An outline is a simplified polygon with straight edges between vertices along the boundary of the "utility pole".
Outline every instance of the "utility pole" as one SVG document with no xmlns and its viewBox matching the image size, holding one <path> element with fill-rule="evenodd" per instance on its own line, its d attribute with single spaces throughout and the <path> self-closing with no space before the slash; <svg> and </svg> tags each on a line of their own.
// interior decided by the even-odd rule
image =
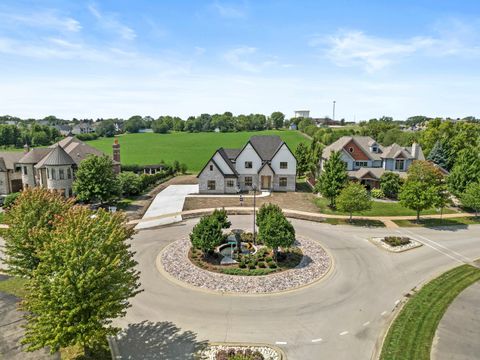
<svg viewBox="0 0 480 360">
<path fill-rule="evenodd" d="M 334 99 L 333 104 L 333 116 L 332 120 L 335 120 L 335 108 L 336 102 Z"/>
</svg>

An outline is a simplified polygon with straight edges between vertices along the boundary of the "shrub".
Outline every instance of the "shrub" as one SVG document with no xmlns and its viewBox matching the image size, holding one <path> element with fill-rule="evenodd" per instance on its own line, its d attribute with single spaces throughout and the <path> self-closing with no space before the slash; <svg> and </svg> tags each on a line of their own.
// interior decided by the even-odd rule
<svg viewBox="0 0 480 360">
<path fill-rule="evenodd" d="M 277 264 L 274 262 L 272 262 L 267 265 L 272 269 L 273 269 L 277 268 Z"/>
<path fill-rule="evenodd" d="M 259 262 L 258 263 L 258 267 L 261 268 L 266 268 L 266 266 L 265 262 L 261 261 Z"/>
<path fill-rule="evenodd" d="M 375 188 L 371 190 L 371 195 L 373 198 L 380 199 L 385 197 L 385 195 L 382 189 L 379 189 Z"/>
<path fill-rule="evenodd" d="M 246 268 L 246 266 L 245 262 L 241 261 L 238 266 L 243 269 L 244 268 Z"/>
<path fill-rule="evenodd" d="M 242 242 L 253 242 L 253 234 L 250 232 L 245 232 L 241 234 L 241 238 Z"/>
<path fill-rule="evenodd" d="M 143 185 L 140 176 L 132 172 L 121 172 L 117 178 L 120 184 L 121 191 L 123 195 L 131 196 L 132 195 L 137 195 L 141 193 L 143 189 Z"/>
<path fill-rule="evenodd" d="M 248 268 L 251 269 L 255 269 L 256 267 L 255 262 L 251 261 L 253 262 L 249 262 L 248 264 Z"/>
<path fill-rule="evenodd" d="M 267 256 L 265 260 L 268 262 L 273 262 L 273 258 L 271 256 Z"/>
<path fill-rule="evenodd" d="M 75 137 L 82 141 L 87 141 L 94 140 L 98 139 L 98 134 L 94 133 L 87 133 L 83 134 L 79 134 L 75 135 Z"/>
<path fill-rule="evenodd" d="M 14 203 L 19 196 L 20 196 L 20 192 L 15 192 L 17 193 L 11 193 L 6 196 L 4 202 L 3 206 L 6 208 L 10 208 Z"/>
<path fill-rule="evenodd" d="M 384 242 L 393 247 L 401 246 L 409 244 L 411 242 L 409 238 L 408 237 L 392 236 L 386 236 L 383 240 Z"/>
</svg>

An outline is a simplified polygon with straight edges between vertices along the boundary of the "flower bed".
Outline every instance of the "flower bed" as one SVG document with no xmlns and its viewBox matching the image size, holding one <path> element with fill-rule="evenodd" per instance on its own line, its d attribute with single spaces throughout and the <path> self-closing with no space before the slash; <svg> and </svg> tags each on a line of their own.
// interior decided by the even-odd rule
<svg viewBox="0 0 480 360">
<path fill-rule="evenodd" d="M 236 276 L 219 273 L 200 268 L 191 261 L 188 256 L 191 246 L 190 241 L 186 238 L 174 242 L 161 251 L 157 259 L 157 266 L 167 277 L 187 284 L 196 287 L 213 291 L 233 293 L 261 294 L 279 292 L 293 289 L 310 284 L 323 277 L 328 272 L 332 263 L 330 258 L 318 242 L 297 235 L 297 240 L 295 246 L 301 249 L 303 256 L 298 266 L 287 271 L 272 273 L 267 276 Z M 265 269 L 255 269 L 259 271 Z"/>
<path fill-rule="evenodd" d="M 277 360 L 281 359 L 280 354 L 274 349 L 268 346 L 262 346 L 220 345 L 209 345 L 200 355 L 200 359 L 205 360 Z"/>
<path fill-rule="evenodd" d="M 379 247 L 392 252 L 397 252 L 397 253 L 405 251 L 416 248 L 423 245 L 419 242 L 407 237 L 393 236 L 386 236 L 384 237 L 375 237 L 370 239 L 370 241 Z"/>
<path fill-rule="evenodd" d="M 406 237 L 394 236 L 386 236 L 383 240 L 383 242 L 387 243 L 390 246 L 395 247 L 407 245 L 411 243 L 411 242 L 410 238 Z"/>
<path fill-rule="evenodd" d="M 224 265 L 219 265 L 222 258 L 221 254 L 215 253 L 204 256 L 201 250 L 193 248 L 190 249 L 188 256 L 192 263 L 203 269 L 211 271 L 230 275 L 253 276 L 258 276 L 285 271 L 294 268 L 299 265 L 303 257 L 301 249 L 297 247 L 287 249 L 277 254 L 276 262 L 273 257 L 273 252 L 265 247 L 261 247 L 255 254 L 241 254 L 236 264 Z"/>
</svg>

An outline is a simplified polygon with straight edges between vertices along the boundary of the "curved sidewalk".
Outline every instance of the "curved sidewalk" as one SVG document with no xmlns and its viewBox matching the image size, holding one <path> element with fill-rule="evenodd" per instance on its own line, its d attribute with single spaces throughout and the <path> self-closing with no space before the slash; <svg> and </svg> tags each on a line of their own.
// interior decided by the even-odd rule
<svg viewBox="0 0 480 360">
<path fill-rule="evenodd" d="M 216 208 L 205 208 L 203 209 L 198 209 L 178 212 L 169 214 L 165 214 L 155 217 L 147 217 L 130 221 L 129 224 L 135 225 L 144 222 L 161 219 L 174 216 L 180 216 L 183 218 L 190 218 L 199 216 L 210 213 Z M 324 214 L 288 209 L 283 209 L 283 211 L 287 217 L 291 217 L 308 220 L 321 221 L 326 218 L 348 219 L 349 215 Z M 353 216 L 352 219 L 357 219 L 376 220 L 384 222 L 387 227 L 398 227 L 392 220 L 415 220 L 417 216 Z M 465 213 L 453 213 L 453 214 L 433 215 L 426 215 L 422 216 L 423 219 L 428 218 L 448 218 L 469 217 L 473 214 Z M 234 214 L 249 214 L 253 212 L 253 207 L 224 207 L 225 210 Z"/>
<path fill-rule="evenodd" d="M 478 359 L 480 352 L 480 306 L 478 302 L 480 298 L 480 281 L 466 289 L 454 300 L 441 320 L 435 335 L 431 356 L 431 360 L 463 360 Z"/>
</svg>

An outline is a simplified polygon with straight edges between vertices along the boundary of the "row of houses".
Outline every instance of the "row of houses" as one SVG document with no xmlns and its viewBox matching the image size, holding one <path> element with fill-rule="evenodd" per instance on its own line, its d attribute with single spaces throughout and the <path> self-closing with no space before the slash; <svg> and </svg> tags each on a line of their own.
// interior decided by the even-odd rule
<svg viewBox="0 0 480 360">
<path fill-rule="evenodd" d="M 80 163 L 90 155 L 103 156 L 104 153 L 74 137 L 68 136 L 57 143 L 45 148 L 35 148 L 31 149 L 26 145 L 23 152 L 0 152 L 0 194 L 4 195 L 22 190 L 23 188 L 39 186 L 58 191 L 67 196 L 71 196 L 73 192 L 72 188 L 75 177 L 75 173 Z M 120 173 L 120 146 L 116 138 L 113 145 L 113 164 L 115 173 Z"/>
</svg>

